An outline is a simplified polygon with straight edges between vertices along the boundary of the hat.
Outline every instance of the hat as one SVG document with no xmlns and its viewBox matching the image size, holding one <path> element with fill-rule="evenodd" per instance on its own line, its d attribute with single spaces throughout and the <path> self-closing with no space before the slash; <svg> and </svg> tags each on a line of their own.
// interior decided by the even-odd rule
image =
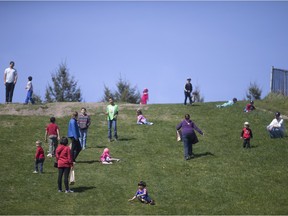
<svg viewBox="0 0 288 216">
<path fill-rule="evenodd" d="M 244 125 L 249 125 L 249 122 L 245 122 Z"/>
<path fill-rule="evenodd" d="M 144 181 L 140 181 L 138 184 L 138 186 L 141 186 L 146 187 L 146 183 Z"/>
</svg>

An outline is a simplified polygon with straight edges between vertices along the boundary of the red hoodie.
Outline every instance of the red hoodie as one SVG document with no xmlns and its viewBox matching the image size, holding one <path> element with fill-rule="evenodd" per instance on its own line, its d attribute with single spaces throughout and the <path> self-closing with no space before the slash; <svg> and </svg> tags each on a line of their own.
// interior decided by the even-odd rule
<svg viewBox="0 0 288 216">
<path fill-rule="evenodd" d="M 44 151 L 42 147 L 41 146 L 37 146 L 37 147 L 35 155 L 35 159 L 45 159 Z"/>
<path fill-rule="evenodd" d="M 58 162 L 58 166 L 59 168 L 64 167 L 72 167 L 73 164 L 71 152 L 70 148 L 68 146 L 62 145 L 61 144 L 57 147 L 56 152 L 56 158 Z"/>
</svg>

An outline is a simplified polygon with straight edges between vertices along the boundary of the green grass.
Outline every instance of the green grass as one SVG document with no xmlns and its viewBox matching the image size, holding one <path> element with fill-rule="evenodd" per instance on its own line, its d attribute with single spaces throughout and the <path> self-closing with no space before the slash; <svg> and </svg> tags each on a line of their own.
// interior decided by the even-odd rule
<svg viewBox="0 0 288 216">
<path fill-rule="evenodd" d="M 35 140 L 44 138 L 45 127 L 49 120 L 48 116 L 20 116 L 2 115 L 0 121 L 1 126 L 0 130 L 1 154 L 0 160 L 1 182 L 0 192 L 1 196 L 0 215 L 28 215 L 35 214 L 48 215 L 70 214 L 93 215 L 99 214 L 106 215 L 125 215 L 129 214 L 138 215 L 201 215 L 241 215 L 245 214 L 254 215 L 288 215 L 288 179 L 287 156 L 288 151 L 287 138 L 281 139 L 270 139 L 265 129 L 274 116 L 258 109 L 250 113 L 244 113 L 243 109 L 246 103 L 241 101 L 232 107 L 221 109 L 216 108 L 216 103 L 205 103 L 192 106 L 183 106 L 182 104 L 150 105 L 145 106 L 143 113 L 150 121 L 154 122 L 154 126 L 136 125 L 136 105 L 120 105 L 120 113 L 118 123 L 119 142 L 107 143 L 107 127 L 106 120 L 101 107 L 96 107 L 88 111 L 92 114 L 92 123 L 88 136 L 88 149 L 80 153 L 75 169 L 76 175 L 76 184 L 70 188 L 76 192 L 72 194 L 57 193 L 57 170 L 53 166 L 53 160 L 47 157 L 44 166 L 44 175 L 32 174 L 34 162 Z M 182 119 L 185 113 L 190 113 L 192 120 L 206 133 L 203 137 L 198 134 L 200 142 L 194 146 L 195 160 L 184 161 L 182 143 L 176 142 L 175 127 Z M 138 180 L 144 180 L 147 184 L 150 195 L 156 202 L 155 206 L 146 205 L 136 202 L 127 202 L 136 192 Z M 244 121 L 249 121 L 255 138 L 251 140 L 252 148 L 248 150 L 242 148 L 240 134 Z M 114 165 L 101 165 L 98 161 L 104 147 L 110 147 L 111 155 L 122 160 Z M 69 116 L 56 119 L 62 135 L 66 135 Z M 44 148 L 46 152 L 48 147 L 46 142 Z M 263 101 L 261 107 L 266 108 Z M 278 107 L 276 102 L 273 107 Z"/>
</svg>

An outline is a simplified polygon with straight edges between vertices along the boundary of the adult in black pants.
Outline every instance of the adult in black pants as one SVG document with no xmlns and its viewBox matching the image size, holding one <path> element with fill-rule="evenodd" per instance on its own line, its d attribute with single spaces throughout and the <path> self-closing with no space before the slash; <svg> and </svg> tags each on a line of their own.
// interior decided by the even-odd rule
<svg viewBox="0 0 288 216">
<path fill-rule="evenodd" d="M 186 105 L 187 99 L 188 97 L 189 99 L 190 104 L 192 104 L 192 99 L 191 94 L 193 90 L 193 88 L 191 82 L 191 78 L 187 78 L 187 81 L 184 88 L 184 93 L 185 97 L 184 101 L 184 105 Z"/>
<path fill-rule="evenodd" d="M 62 178 L 64 174 L 64 181 L 65 189 L 65 193 L 69 193 L 73 192 L 69 187 L 68 179 L 71 168 L 73 168 L 73 163 L 72 158 L 71 151 L 68 145 L 68 140 L 66 137 L 62 137 L 60 141 L 60 145 L 57 147 L 56 152 L 56 158 L 58 166 L 58 192 L 63 192 L 62 189 Z"/>
<path fill-rule="evenodd" d="M 72 141 L 71 152 L 73 158 L 73 162 L 76 162 L 76 159 L 82 149 L 81 146 L 79 139 L 80 138 L 80 134 L 78 125 L 77 120 L 78 116 L 78 112 L 76 111 L 74 111 L 71 118 L 69 122 L 68 129 L 68 135 L 67 135 L 71 140 Z"/>
<path fill-rule="evenodd" d="M 6 103 L 12 103 L 13 94 L 15 86 L 17 82 L 18 76 L 17 71 L 14 67 L 15 64 L 12 60 L 10 63 L 10 67 L 6 69 L 5 68 L 4 75 L 4 82 L 6 89 Z"/>
</svg>

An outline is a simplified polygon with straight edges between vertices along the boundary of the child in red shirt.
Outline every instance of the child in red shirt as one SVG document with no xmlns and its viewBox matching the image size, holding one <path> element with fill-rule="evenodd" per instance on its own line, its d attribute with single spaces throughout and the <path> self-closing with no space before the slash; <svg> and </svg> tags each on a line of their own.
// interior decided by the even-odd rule
<svg viewBox="0 0 288 216">
<path fill-rule="evenodd" d="M 47 143 L 47 138 L 49 138 L 49 149 L 47 157 L 55 157 L 55 152 L 58 145 L 58 140 L 60 140 L 60 136 L 59 129 L 58 125 L 54 122 L 56 121 L 55 117 L 51 117 L 50 119 L 50 123 L 47 126 L 45 132 L 45 140 Z"/>
<path fill-rule="evenodd" d="M 40 173 L 43 173 L 43 166 L 45 158 L 44 151 L 41 145 L 42 145 L 41 141 L 37 140 L 36 142 L 36 146 L 35 161 L 35 169 L 33 173 L 37 173 L 39 172 L 38 165 L 40 165 Z"/>
<path fill-rule="evenodd" d="M 240 138 L 243 139 L 243 148 L 250 148 L 250 139 L 253 138 L 252 130 L 248 127 L 250 127 L 248 122 L 245 122 L 244 124 L 244 128 L 242 129 L 241 136 Z"/>
</svg>

